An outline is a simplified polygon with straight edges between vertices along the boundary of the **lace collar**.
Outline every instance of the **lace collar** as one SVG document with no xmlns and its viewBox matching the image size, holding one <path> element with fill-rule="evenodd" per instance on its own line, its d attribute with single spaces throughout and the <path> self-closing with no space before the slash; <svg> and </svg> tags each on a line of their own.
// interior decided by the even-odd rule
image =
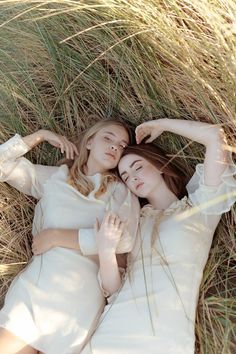
<svg viewBox="0 0 236 354">
<path fill-rule="evenodd" d="M 189 205 L 187 196 L 186 196 L 180 200 L 174 201 L 167 209 L 163 210 L 154 209 L 152 205 L 150 204 L 145 205 L 141 210 L 141 216 L 148 216 L 167 215 L 171 215 L 171 214 L 185 210 Z"/>
</svg>

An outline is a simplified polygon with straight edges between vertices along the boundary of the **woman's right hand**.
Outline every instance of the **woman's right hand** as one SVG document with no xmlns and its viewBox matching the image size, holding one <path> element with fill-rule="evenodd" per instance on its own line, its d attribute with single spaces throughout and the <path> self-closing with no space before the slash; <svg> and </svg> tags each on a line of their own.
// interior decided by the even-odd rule
<svg viewBox="0 0 236 354">
<path fill-rule="evenodd" d="M 100 226 L 99 227 L 98 219 L 95 225 L 96 238 L 98 247 L 98 252 L 99 254 L 104 253 L 110 253 L 114 254 L 116 253 L 116 249 L 117 247 L 125 227 L 125 223 L 121 221 L 121 219 L 115 214 L 111 212 L 106 212 L 106 213 Z"/>
<path fill-rule="evenodd" d="M 58 134 L 48 130 L 40 130 L 38 133 L 43 141 L 46 141 L 53 146 L 60 148 L 62 154 L 64 153 L 66 154 L 66 158 L 70 159 L 74 159 L 74 156 L 79 154 L 76 146 L 71 142 L 64 136 Z"/>
<path fill-rule="evenodd" d="M 153 120 L 145 122 L 137 126 L 135 130 L 137 144 L 140 144 L 144 139 L 148 137 L 148 139 L 144 142 L 146 143 L 150 143 L 159 136 L 166 130 L 166 123 L 170 120 L 166 118 L 162 118 L 164 119 Z"/>
</svg>

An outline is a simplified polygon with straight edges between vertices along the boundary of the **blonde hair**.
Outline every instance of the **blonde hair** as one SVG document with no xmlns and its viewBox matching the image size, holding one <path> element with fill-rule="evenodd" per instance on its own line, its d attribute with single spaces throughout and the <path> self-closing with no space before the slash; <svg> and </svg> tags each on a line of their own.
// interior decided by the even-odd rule
<svg viewBox="0 0 236 354">
<path fill-rule="evenodd" d="M 117 120 L 104 120 L 98 122 L 91 127 L 81 133 L 78 137 L 78 141 L 75 145 L 78 147 L 79 155 L 75 159 L 69 171 L 68 183 L 78 190 L 81 193 L 86 196 L 94 189 L 94 185 L 92 181 L 84 174 L 84 168 L 86 165 L 89 155 L 89 151 L 87 148 L 87 144 L 90 139 L 95 136 L 97 132 L 98 132 L 105 127 L 113 125 L 119 126 L 124 128 L 127 132 L 131 141 L 131 130 L 126 124 L 121 121 Z M 103 174 L 100 188 L 98 190 L 95 194 L 95 197 L 98 197 L 104 193 L 107 189 L 108 183 L 118 180 L 117 174 L 114 169 L 107 172 Z"/>
</svg>

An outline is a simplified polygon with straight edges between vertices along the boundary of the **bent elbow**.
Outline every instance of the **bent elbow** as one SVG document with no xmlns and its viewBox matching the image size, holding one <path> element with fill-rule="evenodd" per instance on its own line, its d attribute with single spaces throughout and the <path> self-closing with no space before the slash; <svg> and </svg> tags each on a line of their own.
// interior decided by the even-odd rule
<svg viewBox="0 0 236 354">
<path fill-rule="evenodd" d="M 214 127 L 214 129 L 212 129 L 212 139 L 216 142 L 217 142 L 222 145 L 227 144 L 226 136 L 224 131 L 223 128 L 216 125 L 212 127 Z"/>
<path fill-rule="evenodd" d="M 215 128 L 213 133 L 212 138 L 209 142 L 212 146 L 212 148 L 213 148 L 218 161 L 221 161 L 221 163 L 227 164 L 229 160 L 229 152 L 227 146 L 227 141 L 226 136 L 224 131 L 221 127 L 217 126 L 213 127 Z"/>
</svg>

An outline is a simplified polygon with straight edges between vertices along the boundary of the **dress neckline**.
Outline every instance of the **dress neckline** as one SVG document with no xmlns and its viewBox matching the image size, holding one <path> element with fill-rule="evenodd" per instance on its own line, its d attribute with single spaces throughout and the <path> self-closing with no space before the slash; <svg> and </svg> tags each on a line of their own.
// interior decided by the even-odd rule
<svg viewBox="0 0 236 354">
<path fill-rule="evenodd" d="M 146 204 L 141 210 L 141 216 L 149 216 L 153 215 L 153 216 L 162 214 L 163 215 L 170 215 L 176 212 L 184 210 L 188 204 L 188 197 L 186 196 L 179 200 L 177 200 L 175 201 L 170 204 L 169 207 L 164 210 L 156 209 L 150 204 Z"/>
</svg>

